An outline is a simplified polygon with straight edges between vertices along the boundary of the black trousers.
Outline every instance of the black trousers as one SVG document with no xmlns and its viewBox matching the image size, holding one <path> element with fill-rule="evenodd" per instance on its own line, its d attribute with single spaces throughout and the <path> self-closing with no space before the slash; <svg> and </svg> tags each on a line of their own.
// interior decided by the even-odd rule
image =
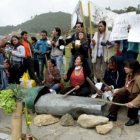
<svg viewBox="0 0 140 140">
<path fill-rule="evenodd" d="M 14 65 L 11 65 L 9 69 L 10 77 L 8 78 L 9 82 L 9 83 L 16 84 L 20 84 L 20 81 L 19 80 L 22 76 L 24 72 L 24 65 L 18 64 Z"/>
<path fill-rule="evenodd" d="M 73 91 L 70 95 L 81 96 L 88 97 L 90 93 L 90 88 L 88 87 L 81 87 L 77 90 Z M 75 87 L 67 87 L 69 88 L 65 88 L 65 89 L 60 91 L 60 94 L 65 94 L 69 91 L 73 89 Z"/>
<path fill-rule="evenodd" d="M 113 102 L 122 103 L 126 103 L 130 102 L 138 96 L 136 95 L 131 94 L 128 92 L 123 92 L 125 93 L 120 93 L 116 94 L 113 100 Z M 137 108 L 128 108 L 128 112 L 127 116 L 132 119 L 136 119 L 137 118 L 138 110 Z M 115 105 L 111 105 L 110 109 L 109 110 L 110 113 L 114 115 L 118 115 L 117 114 L 120 108 L 120 106 Z"/>
<path fill-rule="evenodd" d="M 39 80 L 36 78 L 35 74 L 34 63 L 34 59 L 30 57 L 29 58 L 25 58 L 24 61 L 24 72 L 28 72 L 26 71 L 28 70 L 30 78 L 36 81 L 36 84 L 37 82 L 39 85 Z"/>
</svg>

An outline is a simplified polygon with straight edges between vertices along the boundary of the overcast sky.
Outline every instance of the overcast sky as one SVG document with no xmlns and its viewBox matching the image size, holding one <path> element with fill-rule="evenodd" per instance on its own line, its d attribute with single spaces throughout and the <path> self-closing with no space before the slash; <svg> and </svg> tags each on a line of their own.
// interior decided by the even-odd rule
<svg viewBox="0 0 140 140">
<path fill-rule="evenodd" d="M 75 7 L 78 1 L 79 0 L 0 0 L 0 26 L 11 25 L 15 25 L 20 24 L 30 19 L 32 17 L 30 16 L 38 15 L 44 13 L 61 11 L 69 13 L 73 13 Z M 137 7 L 138 4 L 140 4 L 140 0 L 90 0 L 95 3 L 105 8 L 110 6 L 112 10 L 113 9 L 123 9 L 129 6 L 132 6 Z M 84 13 L 87 13 L 87 4 L 88 0 L 82 0 L 83 5 Z"/>
</svg>

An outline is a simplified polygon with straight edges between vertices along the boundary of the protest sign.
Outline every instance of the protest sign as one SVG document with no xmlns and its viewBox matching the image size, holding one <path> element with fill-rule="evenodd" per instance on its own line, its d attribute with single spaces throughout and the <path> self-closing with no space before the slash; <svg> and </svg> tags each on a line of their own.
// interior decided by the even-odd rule
<svg viewBox="0 0 140 140">
<path fill-rule="evenodd" d="M 135 12 L 128 12 L 130 13 L 126 13 L 118 15 L 115 19 L 114 22 L 113 28 L 111 33 L 110 38 L 109 40 L 112 41 L 119 40 L 123 40 L 128 39 L 128 30 L 127 28 L 130 23 L 131 16 L 135 15 L 137 13 Z"/>
<path fill-rule="evenodd" d="M 114 19 L 118 14 L 115 13 L 111 11 L 104 9 L 106 8 L 101 7 L 94 3 L 90 2 L 91 10 L 91 18 L 92 22 L 98 25 L 98 24 L 101 20 L 105 20 L 107 22 L 107 26 L 110 27 L 112 27 Z"/>
<path fill-rule="evenodd" d="M 131 42 L 140 42 L 140 14 L 138 15 L 133 16 L 133 18 L 131 18 L 130 23 L 131 28 L 130 29 L 128 37 L 128 41 Z"/>
</svg>

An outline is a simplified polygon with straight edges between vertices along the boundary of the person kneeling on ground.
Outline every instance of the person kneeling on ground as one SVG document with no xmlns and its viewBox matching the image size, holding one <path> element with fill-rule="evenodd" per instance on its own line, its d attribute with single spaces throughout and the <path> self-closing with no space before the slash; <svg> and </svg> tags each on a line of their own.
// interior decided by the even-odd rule
<svg viewBox="0 0 140 140">
<path fill-rule="evenodd" d="M 127 75 L 125 86 L 126 87 L 120 88 L 120 89 L 113 92 L 114 97 L 113 102 L 122 103 L 126 103 L 126 105 L 128 108 L 128 117 L 130 118 L 128 122 L 124 124 L 127 126 L 131 126 L 135 124 L 139 123 L 138 116 L 137 117 L 138 112 L 138 108 L 135 108 L 136 105 L 140 104 L 140 71 L 140 67 L 139 62 L 133 59 L 129 59 L 125 62 L 125 66 L 124 68 Z M 115 105 L 111 105 L 110 110 L 109 108 L 109 113 L 107 117 L 108 117 L 110 121 L 116 121 L 117 119 L 117 114 L 120 107 L 120 106 Z"/>
<path fill-rule="evenodd" d="M 59 70 L 56 66 L 56 61 L 52 59 L 51 59 L 47 61 L 47 64 L 48 66 L 46 70 L 46 75 L 45 80 L 41 83 L 45 83 L 46 82 L 48 87 L 51 89 L 56 90 L 54 91 L 59 92 L 61 88 L 61 86 L 60 82 L 61 78 Z"/>
<path fill-rule="evenodd" d="M 90 87 L 86 80 L 86 76 L 87 78 L 90 74 L 90 69 L 89 71 L 88 66 L 84 65 L 84 57 L 80 55 L 78 55 L 75 60 L 75 67 L 69 69 L 67 75 L 64 76 L 64 79 L 66 82 L 70 80 L 70 83 L 71 87 L 69 87 L 59 92 L 62 94 L 65 94 L 74 88 L 75 88 L 74 92 L 71 93 L 71 95 L 82 96 L 89 96 L 90 92 Z"/>
<path fill-rule="evenodd" d="M 118 64 L 117 62 L 117 58 L 114 56 L 113 56 L 109 59 L 109 63 L 108 67 L 105 71 L 105 72 L 103 80 L 108 86 L 107 86 L 100 82 L 101 83 L 96 83 L 96 85 L 95 86 L 103 92 L 102 95 L 102 97 L 106 99 L 107 98 L 109 98 L 111 101 L 113 98 L 113 94 L 112 96 L 111 90 L 115 90 L 119 88 L 121 88 L 125 85 L 125 81 L 126 75 L 123 67 Z M 99 94 L 96 94 L 92 96 L 93 98 L 97 95 Z"/>
</svg>

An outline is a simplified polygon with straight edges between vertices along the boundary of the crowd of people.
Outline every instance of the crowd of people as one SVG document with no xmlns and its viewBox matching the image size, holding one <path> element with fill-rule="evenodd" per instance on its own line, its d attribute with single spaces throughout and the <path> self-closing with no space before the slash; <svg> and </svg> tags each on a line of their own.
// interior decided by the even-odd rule
<svg viewBox="0 0 140 140">
<path fill-rule="evenodd" d="M 90 39 L 90 35 L 85 33 L 83 27 L 83 23 L 77 22 L 75 27 L 76 31 L 72 36 L 69 36 L 64 39 L 61 35 L 61 30 L 59 27 L 55 27 L 52 32 L 52 38 L 48 38 L 46 30 L 41 31 L 41 39 L 37 40 L 37 37 L 31 37 L 30 41 L 28 41 L 28 34 L 26 31 L 22 31 L 20 37 L 13 35 L 10 42 L 8 42 L 9 38 L 7 36 L 0 39 L 0 91 L 8 87 L 8 84 L 20 84 L 20 79 L 24 72 L 28 72 L 31 79 L 35 80 L 38 85 L 47 85 L 50 89 L 54 90 L 58 93 L 65 94 L 73 89 L 74 89 L 71 95 L 82 96 L 87 97 L 91 96 L 93 92 L 90 85 L 86 79 L 87 77 L 91 79 L 93 83 L 99 85 L 99 87 L 97 86 L 100 92 L 96 94 L 100 96 L 108 97 L 112 96 L 113 101 L 119 103 L 126 103 L 126 106 L 129 108 L 128 113 L 128 117 L 131 119 L 124 125 L 130 126 L 135 124 L 139 122 L 137 114 L 138 114 L 138 109 L 136 106 L 140 105 L 140 86 L 139 82 L 140 78 L 140 66 L 137 57 L 140 51 L 140 43 L 134 42 L 128 42 L 127 40 L 123 40 L 109 41 L 110 33 L 108 29 L 105 21 L 100 21 L 98 25 L 98 30 L 93 36 L 92 40 Z M 120 107 L 116 105 L 112 105 L 109 110 L 108 118 L 112 121 L 117 121 L 117 113 Z M 68 72 L 66 72 L 66 67 L 65 46 L 71 43 L 72 44 L 70 48 L 71 54 L 69 65 Z M 97 84 L 99 79 L 94 77 L 98 72 L 99 77 L 103 77 L 104 83 Z M 70 87 L 64 87 L 62 81 L 63 77 L 65 82 L 70 81 Z M 117 43 L 117 51 L 115 54 L 114 49 L 115 43 Z M 131 26 L 132 25 L 128 25 L 127 29 L 130 30 Z M 45 67 L 45 73 L 44 70 L 44 65 Z"/>
</svg>

